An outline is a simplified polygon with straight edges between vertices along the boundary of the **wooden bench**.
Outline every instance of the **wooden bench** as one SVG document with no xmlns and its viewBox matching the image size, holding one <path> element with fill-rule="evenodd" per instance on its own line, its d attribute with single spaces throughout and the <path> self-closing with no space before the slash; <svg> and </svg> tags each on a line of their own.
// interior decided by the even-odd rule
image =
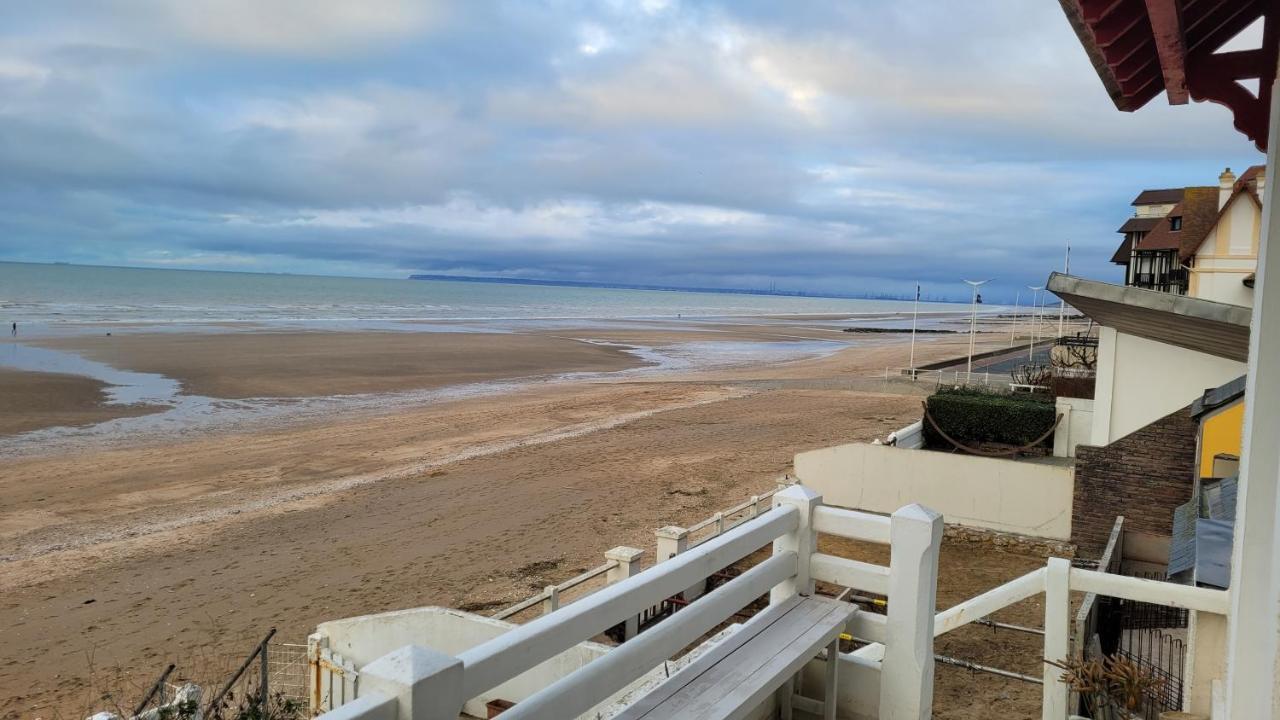
<svg viewBox="0 0 1280 720">
<path fill-rule="evenodd" d="M 737 718 L 777 694 L 782 719 L 791 719 L 793 707 L 819 713 L 826 720 L 835 719 L 839 636 L 857 611 L 856 606 L 824 597 L 795 596 L 781 603 L 769 606 L 723 640 L 617 715 L 616 720 L 644 720 Z M 823 703 L 796 696 L 794 689 L 794 679 L 800 671 L 824 647 L 828 649 Z"/>
</svg>

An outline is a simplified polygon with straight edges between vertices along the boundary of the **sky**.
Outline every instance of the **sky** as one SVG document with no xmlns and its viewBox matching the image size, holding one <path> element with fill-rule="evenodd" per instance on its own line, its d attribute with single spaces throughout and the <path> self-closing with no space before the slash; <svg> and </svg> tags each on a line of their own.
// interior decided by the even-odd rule
<svg viewBox="0 0 1280 720">
<path fill-rule="evenodd" d="M 1120 273 L 1108 262 L 1132 198 L 1143 188 L 1214 184 L 1225 165 L 1239 170 L 1264 160 L 1215 104 L 1169 107 L 1162 96 L 1135 114 L 1116 112 L 1055 0 L 991 0 L 987 2 L 850 0 L 694 2 L 688 0 L 445 2 L 422 0 L 46 0 L 0 5 L 0 260 L 396 277 L 422 273 L 823 292 L 912 294 L 917 281 L 934 297 L 968 296 L 960 280 L 994 278 L 986 295 L 1003 301 L 1061 266 L 1070 241 L 1073 273 L 1116 281 Z"/>
</svg>

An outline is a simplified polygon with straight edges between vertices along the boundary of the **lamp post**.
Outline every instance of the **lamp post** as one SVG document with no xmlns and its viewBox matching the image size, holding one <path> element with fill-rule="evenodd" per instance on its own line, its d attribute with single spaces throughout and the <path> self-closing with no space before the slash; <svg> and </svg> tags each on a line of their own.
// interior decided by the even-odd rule
<svg viewBox="0 0 1280 720">
<path fill-rule="evenodd" d="M 1064 332 L 1065 308 L 1065 300 L 1060 300 L 1060 310 L 1058 324 L 1058 338 L 1062 337 Z M 1071 247 L 1068 241 L 1066 249 L 1066 253 L 1064 267 L 1064 274 L 1069 276 L 1070 268 L 1070 257 Z"/>
<path fill-rule="evenodd" d="M 972 359 L 975 347 L 976 331 L 976 309 L 978 294 L 978 288 L 982 285 L 992 280 L 986 280 L 978 281 L 962 280 L 972 287 L 971 314 L 971 325 L 969 349 L 967 368 L 967 374 L 972 374 Z"/>
<path fill-rule="evenodd" d="M 1035 344 L 1038 339 L 1040 321 L 1038 299 L 1040 291 L 1045 290 L 1044 286 L 1028 286 L 1028 289 L 1033 291 L 1033 315 L 1035 319 L 1036 326 L 1033 332 L 1029 347 L 1028 360 L 1030 364 L 1033 360 Z"/>
<path fill-rule="evenodd" d="M 1020 290 L 1018 290 L 1016 294 L 1015 305 L 1011 327 L 1010 342 L 1010 348 L 1014 347 L 1018 318 L 1018 313 L 1020 302 Z"/>
</svg>

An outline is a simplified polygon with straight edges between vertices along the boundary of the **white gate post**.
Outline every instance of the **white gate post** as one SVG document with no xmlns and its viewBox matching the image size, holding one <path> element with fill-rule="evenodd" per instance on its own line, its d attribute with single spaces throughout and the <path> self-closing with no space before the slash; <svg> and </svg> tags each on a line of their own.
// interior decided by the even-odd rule
<svg viewBox="0 0 1280 720">
<path fill-rule="evenodd" d="M 397 720 L 457 720 L 467 699 L 462 697 L 463 677 L 463 665 L 461 660 L 423 646 L 407 645 L 375 660 L 360 671 L 361 693 L 378 693 L 397 700 Z"/>
<path fill-rule="evenodd" d="M 799 524 L 796 530 L 773 540 L 773 554 L 789 551 L 796 552 L 798 560 L 797 572 L 795 576 L 775 586 L 770 592 L 770 603 L 775 604 L 797 594 L 812 595 L 815 586 L 810 574 L 810 562 L 812 553 L 816 550 L 816 531 L 813 525 L 813 514 L 816 507 L 822 504 L 822 495 L 809 488 L 797 483 L 773 494 L 773 506 L 794 505 L 799 511 Z"/>
<path fill-rule="evenodd" d="M 885 649 L 881 670 L 879 717 L 885 720 L 928 720 L 932 714 L 934 667 L 933 644 L 939 550 L 943 533 L 943 518 L 939 513 L 914 503 L 899 509 L 891 516 L 891 552 Z"/>
<path fill-rule="evenodd" d="M 643 554 L 642 550 L 635 548 L 620 546 L 605 552 L 605 558 L 618 564 L 606 573 L 606 584 L 612 584 L 633 576 L 640 571 L 639 562 Z M 639 616 L 631 616 L 625 621 L 624 630 L 624 640 L 629 640 L 638 634 Z"/>
<path fill-rule="evenodd" d="M 1069 641 L 1069 626 L 1070 604 L 1069 587 L 1071 562 L 1063 558 L 1049 558 L 1045 578 L 1045 637 L 1044 646 L 1045 660 L 1060 662 L 1068 658 L 1070 652 Z M 1044 690 L 1042 706 L 1042 720 L 1062 720 L 1067 717 L 1069 690 L 1068 686 L 1060 680 L 1063 671 L 1046 663 L 1043 672 Z"/>
</svg>

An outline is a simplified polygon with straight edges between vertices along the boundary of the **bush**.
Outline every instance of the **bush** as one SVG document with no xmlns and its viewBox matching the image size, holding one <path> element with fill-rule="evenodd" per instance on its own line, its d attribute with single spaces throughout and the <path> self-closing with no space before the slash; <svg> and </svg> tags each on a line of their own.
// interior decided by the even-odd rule
<svg viewBox="0 0 1280 720">
<path fill-rule="evenodd" d="M 984 443 L 997 443 L 1020 446 L 1029 444 L 1049 431 L 1055 422 L 1056 410 L 1052 397 L 1032 394 L 1004 394 L 970 388 L 954 388 L 940 391 L 929 398 L 927 404 L 929 414 L 942 430 L 957 441 L 969 445 Z M 953 445 L 943 438 L 927 420 L 924 424 L 924 435 L 928 448 L 951 449 Z M 1045 446 L 1051 445 L 1051 436 L 1040 442 Z"/>
</svg>

